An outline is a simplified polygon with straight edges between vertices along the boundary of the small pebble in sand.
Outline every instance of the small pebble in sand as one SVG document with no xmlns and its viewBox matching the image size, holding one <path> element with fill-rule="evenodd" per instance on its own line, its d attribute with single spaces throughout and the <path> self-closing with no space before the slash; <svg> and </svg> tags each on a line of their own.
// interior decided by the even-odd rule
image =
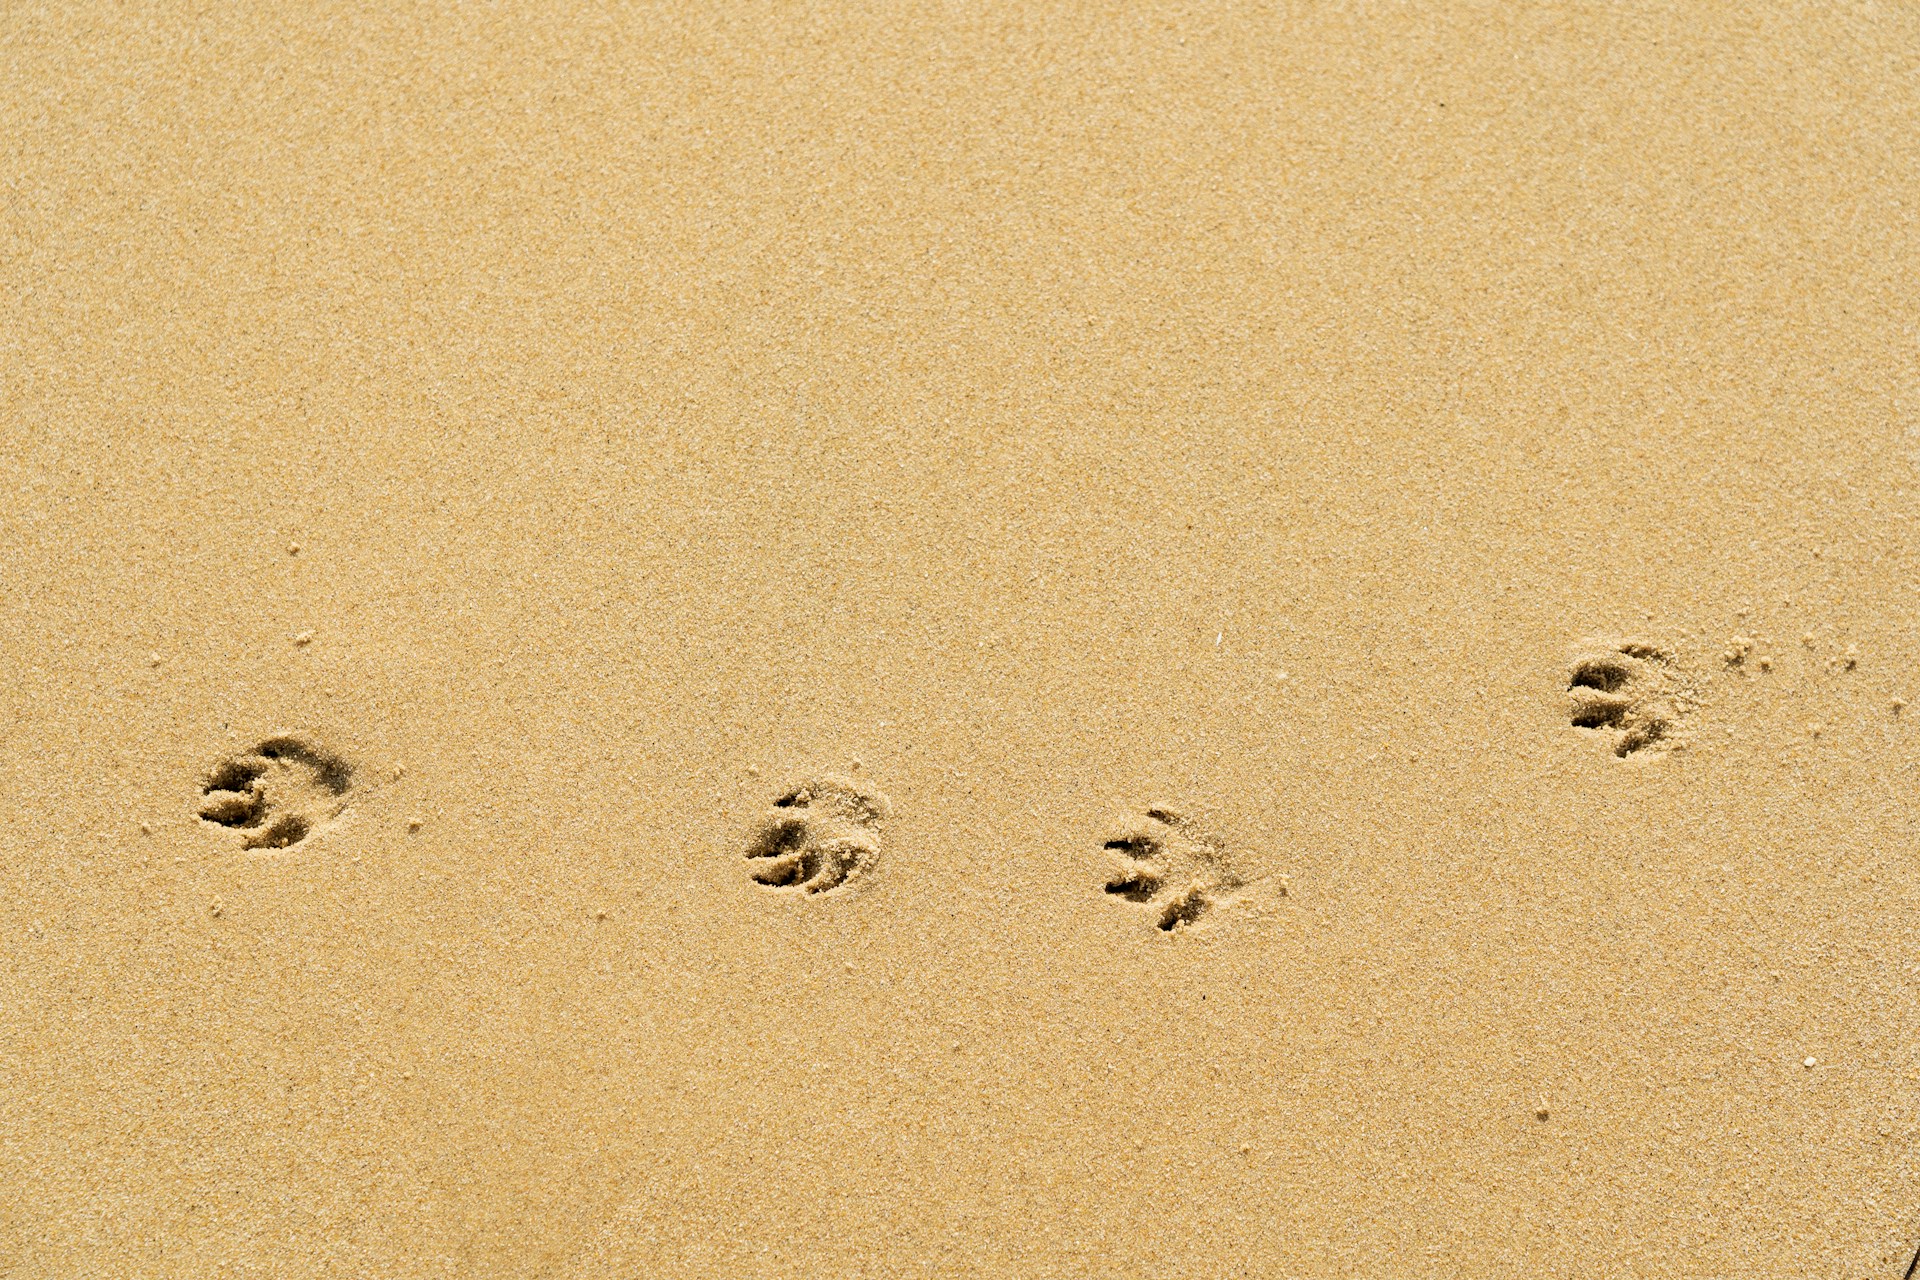
<svg viewBox="0 0 1920 1280">
<path fill-rule="evenodd" d="M 1822 732 L 1822 726 L 1817 723 L 1808 723 L 1807 730 L 1809 736 L 1816 738 L 1820 737 Z"/>
<path fill-rule="evenodd" d="M 595 919 L 601 921 L 608 919 L 609 914 L 606 909 L 602 908 L 595 911 Z"/>
<path fill-rule="evenodd" d="M 140 822 L 139 828 L 142 835 L 152 835 L 152 827 L 150 823 L 146 822 Z"/>
<path fill-rule="evenodd" d="M 301 549 L 299 543 L 290 543 L 287 550 L 290 556 L 298 555 Z"/>
<path fill-rule="evenodd" d="M 1907 704 L 1906 700 L 1902 698 L 1896 697 L 1891 700 L 1891 710 L 1896 716 L 1904 709 Z"/>
<path fill-rule="evenodd" d="M 1549 1107 L 1541 1106 L 1536 1108 L 1534 1113 L 1537 1120 L 1543 1122 L 1549 1120 L 1551 1115 Z"/>
<path fill-rule="evenodd" d="M 299 632 L 294 638 L 295 645 L 304 646 L 309 645 L 314 638 L 314 632 L 310 630 Z"/>
<path fill-rule="evenodd" d="M 423 819 L 416 817 L 412 817 L 407 820 L 407 827 L 410 832 L 415 832 L 421 829 L 423 825 Z"/>
<path fill-rule="evenodd" d="M 1802 634 L 1801 641 L 1804 646 L 1810 649 L 1814 648 L 1816 643 L 1816 638 L 1812 632 Z"/>
<path fill-rule="evenodd" d="M 1814 1068 L 1818 1065 L 1818 1059 L 1810 1055 L 1803 1060 L 1803 1067 L 1810 1070 Z"/>
<path fill-rule="evenodd" d="M 162 658 L 160 654 L 156 652 L 150 652 L 148 660 L 150 666 L 158 668 L 162 662 Z"/>
</svg>

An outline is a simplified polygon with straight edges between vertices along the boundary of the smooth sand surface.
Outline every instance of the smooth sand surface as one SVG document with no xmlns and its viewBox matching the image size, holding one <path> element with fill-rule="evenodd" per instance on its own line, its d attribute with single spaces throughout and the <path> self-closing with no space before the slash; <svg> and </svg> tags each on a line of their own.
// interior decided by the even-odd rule
<svg viewBox="0 0 1920 1280">
<path fill-rule="evenodd" d="M 1920 16 L 1909 6 L 1169 6 L 255 6 L 6 6 L 0 37 L 0 1267 L 6 1277 L 1899 1277 L 1920 1239 L 1920 899 L 1915 772 L 1920 690 Z M 1157 927 L 1190 890 L 1205 909 Z"/>
</svg>

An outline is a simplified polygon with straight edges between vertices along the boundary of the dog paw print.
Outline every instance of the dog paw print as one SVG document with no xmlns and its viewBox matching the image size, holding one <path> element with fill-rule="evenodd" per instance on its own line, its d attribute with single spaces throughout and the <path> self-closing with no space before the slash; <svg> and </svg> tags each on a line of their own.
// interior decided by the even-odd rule
<svg viewBox="0 0 1920 1280">
<path fill-rule="evenodd" d="M 1614 755 L 1624 758 L 1647 749 L 1672 745 L 1674 726 L 1687 704 L 1671 656 L 1657 647 L 1637 642 L 1590 645 L 1572 664 L 1568 679 L 1571 726 L 1609 735 Z"/>
<path fill-rule="evenodd" d="M 1124 901 L 1150 907 L 1152 923 L 1164 933 L 1191 926 L 1228 900 L 1246 882 L 1232 867 L 1221 845 L 1188 820 L 1164 808 L 1151 808 L 1104 843 L 1104 848 L 1117 859 L 1114 869 L 1104 887 L 1106 893 Z"/>
<path fill-rule="evenodd" d="M 745 850 L 753 880 L 770 888 L 812 894 L 828 893 L 848 886 L 871 870 L 879 858 L 881 833 L 892 809 L 886 797 L 841 778 L 823 777 L 790 791 L 773 802 L 771 813 L 763 820 Z"/>
<path fill-rule="evenodd" d="M 243 849 L 283 849 L 298 844 L 343 810 L 352 781 L 352 768 L 342 757 L 293 735 L 265 739 L 250 751 L 221 762 L 205 780 L 199 816 L 205 821 L 244 832 Z"/>
</svg>

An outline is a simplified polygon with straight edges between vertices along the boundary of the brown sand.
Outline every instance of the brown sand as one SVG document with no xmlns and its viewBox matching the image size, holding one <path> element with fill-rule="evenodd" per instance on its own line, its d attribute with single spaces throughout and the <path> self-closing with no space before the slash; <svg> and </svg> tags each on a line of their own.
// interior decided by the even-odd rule
<svg viewBox="0 0 1920 1280">
<path fill-rule="evenodd" d="M 1909 6 L 1372 6 L 1343 13 L 1209 6 L 460 7 L 9 6 L 0 25 L 0 674 L 0 1274 L 10 1277 L 1899 1276 L 1920 1237 L 1920 884 L 1915 823 L 1920 577 L 1920 16 Z"/>
</svg>

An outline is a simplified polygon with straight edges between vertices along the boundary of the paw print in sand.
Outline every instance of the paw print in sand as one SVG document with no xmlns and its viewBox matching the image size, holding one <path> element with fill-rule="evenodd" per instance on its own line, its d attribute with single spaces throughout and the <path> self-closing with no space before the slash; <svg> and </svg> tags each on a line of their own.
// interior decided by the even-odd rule
<svg viewBox="0 0 1920 1280">
<path fill-rule="evenodd" d="M 338 755 L 295 736 L 285 735 L 265 739 L 250 751 L 221 762 L 204 781 L 199 816 L 207 822 L 244 831 L 243 849 L 285 849 L 302 841 L 344 810 L 353 772 L 350 765 Z"/>
<path fill-rule="evenodd" d="M 827 893 L 849 885 L 872 869 L 879 857 L 881 832 L 892 810 L 886 797 L 842 778 L 822 776 L 774 800 L 771 812 L 761 823 L 745 851 L 753 880 L 767 887 L 811 894 Z"/>
<path fill-rule="evenodd" d="M 1230 899 L 1246 882 L 1230 863 L 1223 847 L 1189 820 L 1166 809 L 1155 806 L 1104 842 L 1104 848 L 1116 857 L 1116 867 L 1104 886 L 1105 892 L 1127 902 L 1150 906 L 1152 923 L 1164 933 L 1192 925 Z"/>
<path fill-rule="evenodd" d="M 1586 646 L 1572 664 L 1568 679 L 1571 726 L 1611 735 L 1613 754 L 1623 759 L 1647 748 L 1673 746 L 1674 726 L 1687 704 L 1672 657 L 1656 646 L 1639 642 L 1601 642 Z"/>
</svg>

